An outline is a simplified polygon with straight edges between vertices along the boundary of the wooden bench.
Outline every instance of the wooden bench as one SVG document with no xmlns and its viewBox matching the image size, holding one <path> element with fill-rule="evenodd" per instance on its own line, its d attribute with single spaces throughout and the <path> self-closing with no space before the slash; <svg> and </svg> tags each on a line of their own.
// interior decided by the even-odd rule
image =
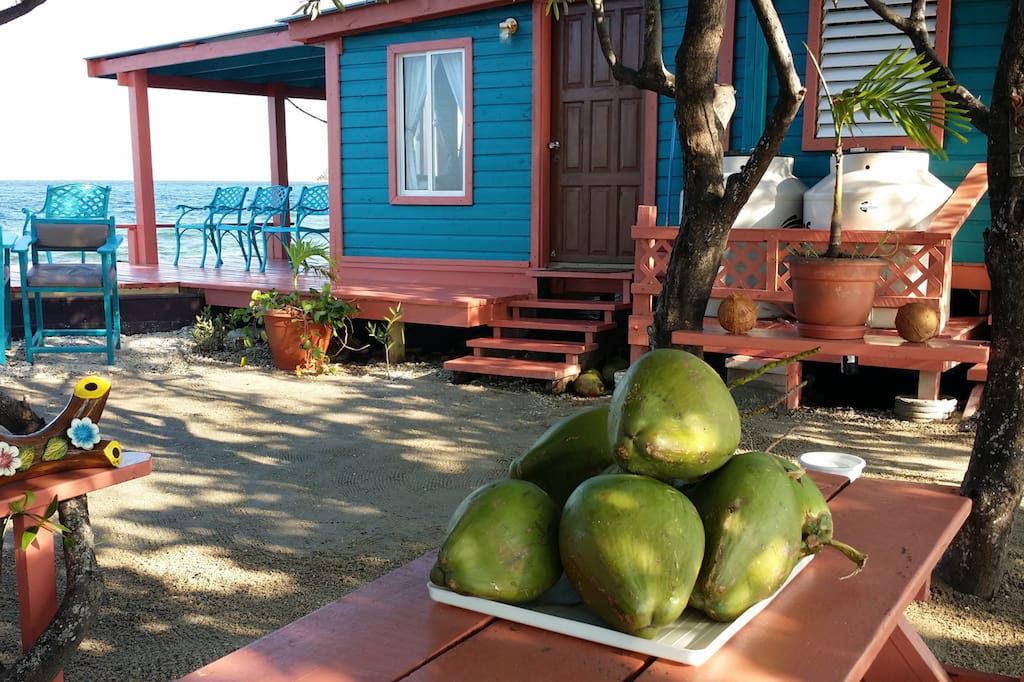
<svg viewBox="0 0 1024 682">
<path fill-rule="evenodd" d="M 476 613 L 431 602 L 425 587 L 433 556 L 429 554 L 185 677 L 188 682 L 331 680 L 660 680 L 743 681 L 812 680 L 818 682 L 947 679 L 942 666 L 902 615 L 910 601 L 926 596 L 931 571 L 969 512 L 971 500 L 958 496 L 953 488 L 862 478 L 851 484 L 838 477 L 814 474 L 830 501 L 839 537 L 870 554 L 865 571 L 845 581 L 850 565 L 838 552 L 823 552 L 762 612 L 701 667 L 690 667 L 540 630 Z"/>
<path fill-rule="evenodd" d="M 715 321 L 706 320 L 704 330 L 699 332 L 676 331 L 672 335 L 673 345 L 700 346 L 707 352 L 738 354 L 770 358 L 784 357 L 817 347 L 821 350 L 807 360 L 838 363 L 844 356 L 856 358 L 858 363 L 872 366 L 916 370 L 919 374 L 917 398 L 933 400 L 938 399 L 941 374 L 961 363 L 984 363 L 988 360 L 989 347 L 986 342 L 959 338 L 935 338 L 923 343 L 906 342 L 893 332 L 869 333 L 861 340 L 836 340 L 814 339 L 799 336 L 794 324 L 783 322 L 762 323 L 745 335 L 730 334 Z M 787 388 L 790 392 L 787 407 L 793 409 L 799 406 L 799 392 L 796 388 L 802 380 L 798 362 L 792 364 L 787 375 Z"/>
<path fill-rule="evenodd" d="M 838 345 L 809 339 L 796 350 L 823 345 L 817 360 L 834 359 L 842 355 L 856 355 L 863 365 L 916 369 L 922 372 L 918 397 L 938 396 L 938 375 L 961 362 L 972 362 L 964 357 L 981 357 L 977 344 L 960 344 L 972 335 L 966 326 L 982 324 L 983 318 L 951 319 L 949 310 L 952 285 L 952 243 L 958 231 L 987 190 L 987 165 L 976 164 L 936 215 L 928 229 L 919 231 L 844 231 L 844 246 L 869 253 L 881 247 L 890 265 L 881 278 L 875 308 L 897 308 L 911 300 L 929 303 L 938 310 L 944 338 L 919 354 L 919 345 L 898 344 L 880 350 L 874 338 L 893 335 L 890 330 L 871 330 L 870 339 L 841 353 Z M 758 301 L 785 305 L 792 303 L 786 255 L 805 244 L 821 249 L 828 241 L 828 230 L 774 229 L 747 228 L 731 230 L 726 252 L 712 292 L 712 298 L 722 298 L 733 293 L 743 293 Z M 656 207 L 641 205 L 632 234 L 635 241 L 635 269 L 632 289 L 633 307 L 629 322 L 629 341 L 633 361 L 649 348 L 648 331 L 678 228 L 656 226 Z M 757 357 L 772 357 L 781 349 L 775 338 L 790 339 L 789 330 L 750 335 L 745 342 L 720 343 L 721 332 L 710 330 L 711 340 L 700 340 L 690 332 L 684 336 L 686 345 L 723 348 L 734 345 L 743 353 Z"/>
</svg>

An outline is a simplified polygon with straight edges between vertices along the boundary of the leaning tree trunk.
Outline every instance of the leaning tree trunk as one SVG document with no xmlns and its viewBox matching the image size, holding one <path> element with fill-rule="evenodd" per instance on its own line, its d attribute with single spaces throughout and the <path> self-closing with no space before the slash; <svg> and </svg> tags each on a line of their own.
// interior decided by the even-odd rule
<svg viewBox="0 0 1024 682">
<path fill-rule="evenodd" d="M 671 334 L 674 329 L 702 330 L 705 309 L 727 245 L 729 230 L 776 153 L 803 100 L 804 89 L 797 76 L 781 22 L 771 0 L 751 0 L 767 43 L 779 84 L 779 95 L 760 138 L 743 169 L 724 182 L 725 115 L 720 119 L 718 113 L 726 109 L 730 113 L 734 102 L 725 100 L 733 96 L 715 83 L 725 19 L 725 0 L 690 0 L 683 39 L 676 54 L 675 118 L 683 153 L 684 171 L 683 218 L 667 270 L 649 334 L 652 348 L 671 346 Z"/>
<path fill-rule="evenodd" d="M 1024 494 L 1024 314 L 1024 166 L 1024 27 L 1024 0 L 1013 0 L 993 92 L 988 148 L 988 164 L 992 225 L 985 235 L 985 258 L 991 282 L 992 325 L 990 358 L 974 447 L 961 492 L 973 500 L 972 512 L 940 564 L 939 572 L 956 590 L 988 597 L 994 596 L 1003 575 L 1003 563 L 1014 517 Z"/>
<path fill-rule="evenodd" d="M 67 579 L 65 593 L 54 619 L 31 648 L 7 667 L 0 667 L 0 682 L 12 681 L 49 682 L 66 665 L 89 629 L 97 614 L 104 590 L 95 555 L 95 542 L 89 519 L 86 495 L 59 503 L 58 512 L 61 523 L 68 528 L 71 542 L 63 547 Z M 33 411 L 25 399 L 17 400 L 0 391 L 0 425 L 12 433 L 20 434 L 29 433 L 42 427 L 46 421 Z"/>
</svg>

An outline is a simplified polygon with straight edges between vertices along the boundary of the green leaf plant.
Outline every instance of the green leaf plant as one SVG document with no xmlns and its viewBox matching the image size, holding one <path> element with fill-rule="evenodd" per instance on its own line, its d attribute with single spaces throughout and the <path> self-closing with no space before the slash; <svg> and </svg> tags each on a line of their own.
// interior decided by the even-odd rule
<svg viewBox="0 0 1024 682">
<path fill-rule="evenodd" d="M 310 330 L 316 325 L 325 324 L 331 328 L 333 336 L 340 340 L 340 350 L 355 350 L 348 344 L 351 333 L 351 319 L 358 311 L 356 306 L 333 295 L 332 286 L 335 276 L 334 260 L 330 256 L 327 245 L 314 243 L 299 238 L 284 247 L 291 267 L 294 291 L 285 294 L 274 289 L 267 292 L 256 290 L 252 292 L 248 310 L 254 320 L 261 325 L 267 312 L 274 310 L 286 311 L 292 315 L 297 323 L 304 325 L 300 340 L 303 349 L 311 352 L 308 366 L 297 368 L 297 373 L 309 372 L 322 373 L 332 370 L 330 355 L 315 346 Z M 311 273 L 328 279 L 320 288 L 309 288 L 307 292 L 299 292 L 298 279 L 301 273 Z"/>
<path fill-rule="evenodd" d="M 9 505 L 9 514 L 0 520 L 0 536 L 5 532 L 7 524 L 12 519 L 23 517 L 33 521 L 35 525 L 26 527 L 19 541 L 20 550 L 25 551 L 34 542 L 40 530 L 45 530 L 61 537 L 65 546 L 73 546 L 74 542 L 70 535 L 70 530 L 53 518 L 58 512 L 58 499 L 55 495 L 41 516 L 27 510 L 33 507 L 35 496 L 32 491 L 25 491 L 21 499 L 12 501 Z"/>
<path fill-rule="evenodd" d="M 828 247 L 823 257 L 842 257 L 842 167 L 844 130 L 853 135 L 858 113 L 868 120 L 875 118 L 898 125 L 913 142 L 940 158 L 948 158 L 933 129 L 939 128 L 962 142 L 967 142 L 961 132 L 969 129 L 966 111 L 945 99 L 944 95 L 952 91 L 954 87 L 946 81 L 932 79 L 939 69 L 909 48 L 892 50 L 855 84 L 836 94 L 832 93 L 813 51 L 804 43 L 821 83 L 832 119 L 834 147 L 833 152 L 836 165 L 833 208 Z"/>
<path fill-rule="evenodd" d="M 395 344 L 395 340 L 392 334 L 393 327 L 402 321 L 401 302 L 395 308 L 389 307 L 389 315 L 384 318 L 380 323 L 376 322 L 369 322 L 367 325 L 367 330 L 371 337 L 383 347 L 385 353 L 386 369 L 388 380 L 392 379 L 390 353 Z"/>
</svg>

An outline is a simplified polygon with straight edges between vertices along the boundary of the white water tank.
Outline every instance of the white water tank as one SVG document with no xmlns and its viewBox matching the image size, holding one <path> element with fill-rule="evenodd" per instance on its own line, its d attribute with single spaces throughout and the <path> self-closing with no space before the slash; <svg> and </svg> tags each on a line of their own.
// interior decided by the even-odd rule
<svg viewBox="0 0 1024 682">
<path fill-rule="evenodd" d="M 793 175 L 793 157 L 774 157 L 733 224 L 733 228 L 796 228 L 803 227 L 803 197 L 807 187 Z M 741 171 L 750 155 L 725 155 L 723 164 L 724 178 L 727 182 L 730 176 Z M 680 192 L 680 223 L 682 220 L 682 205 L 684 192 Z"/>
<path fill-rule="evenodd" d="M 921 230 L 927 228 L 935 214 L 952 193 L 951 189 L 928 171 L 929 155 L 926 151 L 891 151 L 887 152 L 857 152 L 845 154 L 843 158 L 843 230 Z M 831 222 L 836 162 L 832 159 L 830 174 L 805 193 L 803 203 L 803 217 L 806 225 L 815 228 L 828 228 Z"/>
</svg>

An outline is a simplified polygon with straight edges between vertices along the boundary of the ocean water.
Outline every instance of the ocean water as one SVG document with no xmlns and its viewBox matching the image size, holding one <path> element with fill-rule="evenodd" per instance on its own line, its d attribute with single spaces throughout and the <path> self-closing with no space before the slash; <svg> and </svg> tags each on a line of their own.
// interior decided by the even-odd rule
<svg viewBox="0 0 1024 682">
<path fill-rule="evenodd" d="M 250 201 L 258 186 L 268 184 L 255 182 L 157 181 L 155 185 L 155 206 L 157 223 L 173 224 L 179 215 L 178 205 L 202 206 L 208 203 L 217 187 L 239 185 L 249 186 L 249 192 L 246 196 L 246 204 Z M 71 181 L 22 181 L 0 180 L 0 229 L 7 240 L 13 235 L 20 235 L 25 221 L 21 209 L 39 210 L 44 202 L 47 185 L 64 184 Z M 100 181 L 90 180 L 93 184 L 111 185 L 109 210 L 119 224 L 131 224 L 135 222 L 134 188 L 132 181 Z M 191 231 L 182 236 L 182 263 L 198 263 L 201 253 L 202 245 L 197 231 Z M 158 229 L 158 252 L 161 263 L 173 263 L 175 251 L 174 229 Z M 238 246 L 228 236 L 225 240 L 225 262 L 243 262 Z M 327 227 L 327 216 L 313 216 L 305 222 L 311 226 Z M 291 202 L 295 203 L 304 185 L 317 183 L 292 183 Z M 128 261 L 127 238 L 118 253 L 118 260 Z M 215 255 L 210 248 L 206 265 L 213 265 Z M 192 213 L 189 219 L 203 215 L 200 213 Z"/>
</svg>

